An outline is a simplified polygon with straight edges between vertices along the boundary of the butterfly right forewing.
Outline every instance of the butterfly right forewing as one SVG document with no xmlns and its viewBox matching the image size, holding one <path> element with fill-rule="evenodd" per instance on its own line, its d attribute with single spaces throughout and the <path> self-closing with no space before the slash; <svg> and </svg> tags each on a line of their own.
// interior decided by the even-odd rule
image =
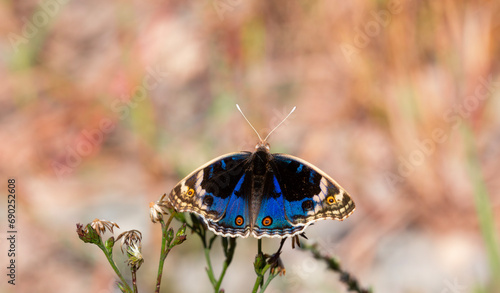
<svg viewBox="0 0 500 293">
<path fill-rule="evenodd" d="M 284 203 L 285 215 L 292 224 L 298 226 L 306 226 L 318 220 L 327 219 L 343 220 L 353 213 L 355 205 L 346 190 L 341 187 L 338 183 L 318 168 L 304 160 L 293 156 L 282 154 L 274 154 L 273 167 L 284 194 Z"/>
</svg>

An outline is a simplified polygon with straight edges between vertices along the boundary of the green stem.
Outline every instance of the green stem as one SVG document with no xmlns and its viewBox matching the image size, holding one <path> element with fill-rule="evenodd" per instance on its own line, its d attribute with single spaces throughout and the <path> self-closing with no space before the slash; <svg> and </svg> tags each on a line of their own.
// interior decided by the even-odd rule
<svg viewBox="0 0 500 293">
<path fill-rule="evenodd" d="M 473 185 L 475 206 L 479 224 L 486 248 L 492 273 L 498 276 L 500 273 L 500 254 L 498 236 L 497 232 L 498 230 L 495 226 L 495 219 L 489 192 L 484 181 L 481 164 L 478 158 L 474 135 L 470 126 L 464 126 L 463 131 L 465 143 L 467 150 L 467 169 Z M 500 278 L 493 278 L 493 286 L 497 291 L 500 290 Z"/>
<path fill-rule="evenodd" d="M 214 287 L 215 288 L 217 281 L 214 276 L 213 270 L 210 258 L 210 248 L 206 247 L 204 249 L 206 261 L 208 266 L 206 270 L 207 272 L 208 278 L 209 276 L 210 281 Z"/>
<path fill-rule="evenodd" d="M 199 234 L 204 244 L 204 252 L 207 264 L 206 272 L 211 283 L 214 289 L 214 292 L 219 293 L 221 285 L 227 270 L 231 262 L 233 257 L 236 244 L 235 239 L 226 240 L 228 239 L 222 237 L 222 244 L 224 251 L 226 257 L 223 263 L 223 268 L 221 273 L 218 279 L 216 279 L 211 262 L 210 255 L 211 248 L 214 241 L 217 237 L 217 235 L 215 235 L 211 238 L 207 244 L 206 238 L 206 234 Z"/>
<path fill-rule="evenodd" d="M 112 256 L 112 253 L 108 251 L 104 245 L 105 244 L 99 243 L 98 246 L 104 253 L 108 261 L 115 272 L 119 278 L 121 282 L 127 291 L 128 292 L 132 292 L 132 290 L 122 275 L 115 263 Z"/>
<path fill-rule="evenodd" d="M 284 273 L 284 268 L 281 262 L 280 257 L 283 245 L 287 238 L 282 239 L 279 247 L 276 253 L 270 256 L 264 255 L 262 251 L 262 239 L 258 239 L 258 253 L 256 258 L 255 269 L 256 267 L 257 278 L 254 285 L 253 292 L 257 292 L 258 289 L 261 288 L 259 292 L 264 293 L 271 281 L 278 275 Z M 270 269 L 267 279 L 264 283 L 264 281 L 266 272 Z M 261 262 L 264 261 L 264 263 Z"/>
<path fill-rule="evenodd" d="M 257 270 L 256 269 L 257 276 L 252 292 L 255 293 L 256 293 L 259 287 L 262 282 L 266 270 L 267 270 L 265 266 L 260 272 Z M 257 250 L 258 248 L 257 256 L 263 256 L 262 249 L 262 239 L 258 239 L 258 245 Z"/>
<path fill-rule="evenodd" d="M 166 248 L 166 235 L 170 224 L 174 217 L 174 216 L 173 212 L 168 219 L 166 225 L 163 220 L 164 219 L 160 219 L 160 222 L 162 226 L 162 242 L 161 251 L 158 270 L 156 288 L 155 293 L 159 293 L 160 292 L 160 288 L 163 270 L 165 259 L 170 251 L 171 250 Z"/>
<path fill-rule="evenodd" d="M 270 283 L 278 274 L 269 274 L 268 278 L 264 285 L 261 288 L 260 293 L 266 292 L 265 291 L 267 287 Z"/>
<path fill-rule="evenodd" d="M 257 293 L 258 289 L 263 277 L 263 275 L 258 275 L 253 288 L 252 293 Z"/>
<path fill-rule="evenodd" d="M 257 293 L 260 285 L 261 285 L 265 274 L 270 267 L 270 264 L 265 264 L 267 265 L 263 268 L 261 273 L 259 274 L 258 275 L 253 288 L 252 293 Z M 261 290 L 260 292 L 265 292 Z M 267 288 L 267 285 L 266 286 Z"/>
<path fill-rule="evenodd" d="M 223 268 L 221 273 L 218 279 L 216 279 L 214 273 L 213 268 L 211 263 L 210 254 L 211 245 L 212 241 L 211 240 L 210 245 L 204 249 L 206 261 L 208 266 L 206 270 L 209 278 L 214 288 L 214 292 L 219 292 L 221 285 L 225 275 L 230 263 L 230 259 L 232 258 L 232 255 L 228 255 L 225 260 L 223 264 Z M 234 251 L 230 252 L 228 252 L 232 254 Z"/>
<path fill-rule="evenodd" d="M 227 261 L 224 261 L 223 265 L 223 269 L 219 278 L 215 286 L 214 285 L 214 290 L 215 292 L 219 292 L 220 287 L 223 279 L 225 275 L 227 269 L 229 265 Z"/>
</svg>

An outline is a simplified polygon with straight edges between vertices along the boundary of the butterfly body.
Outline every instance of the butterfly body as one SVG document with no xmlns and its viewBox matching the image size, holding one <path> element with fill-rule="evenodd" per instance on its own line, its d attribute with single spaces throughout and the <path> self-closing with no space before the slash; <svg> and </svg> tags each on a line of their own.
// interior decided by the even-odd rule
<svg viewBox="0 0 500 293">
<path fill-rule="evenodd" d="M 326 174 L 306 161 L 286 154 L 270 154 L 268 145 L 265 141 L 258 144 L 255 152 L 241 152 L 226 154 L 207 163 L 193 172 L 175 186 L 168 198 L 170 205 L 180 212 L 192 212 L 202 217 L 210 230 L 219 235 L 234 237 L 246 237 L 251 235 L 257 238 L 266 237 L 289 237 L 302 233 L 307 226 L 318 220 L 327 219 L 345 220 L 354 210 L 355 206 L 349 195 L 342 187 Z"/>
</svg>

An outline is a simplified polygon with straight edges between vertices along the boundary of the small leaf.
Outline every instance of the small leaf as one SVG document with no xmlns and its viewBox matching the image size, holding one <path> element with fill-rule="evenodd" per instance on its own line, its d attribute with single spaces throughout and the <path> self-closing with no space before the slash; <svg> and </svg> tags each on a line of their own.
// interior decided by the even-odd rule
<svg viewBox="0 0 500 293">
<path fill-rule="evenodd" d="M 187 226 L 185 222 L 178 230 L 176 234 L 177 237 L 184 235 L 186 235 L 186 228 Z"/>
<path fill-rule="evenodd" d="M 126 293 L 128 293 L 128 291 L 124 285 L 120 282 L 117 282 L 117 285 L 121 292 Z"/>
<path fill-rule="evenodd" d="M 186 223 L 184 223 L 179 229 L 176 234 L 176 236 L 171 246 L 172 247 L 173 247 L 182 243 L 186 240 Z"/>
<path fill-rule="evenodd" d="M 110 238 L 106 240 L 105 245 L 105 246 L 109 253 L 112 253 L 113 247 L 115 243 L 115 241 L 114 237 L 110 237 Z"/>
<path fill-rule="evenodd" d="M 166 233 L 165 238 L 166 236 L 166 241 L 169 247 L 172 241 L 174 236 L 174 232 L 172 228 L 169 228 Z"/>
</svg>

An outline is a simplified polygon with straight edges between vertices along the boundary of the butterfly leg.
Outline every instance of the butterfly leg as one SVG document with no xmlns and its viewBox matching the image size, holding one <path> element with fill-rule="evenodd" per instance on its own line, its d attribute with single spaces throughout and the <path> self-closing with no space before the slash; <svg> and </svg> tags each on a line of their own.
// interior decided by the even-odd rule
<svg viewBox="0 0 500 293">
<path fill-rule="evenodd" d="M 302 238 L 308 239 L 305 234 L 306 233 L 303 233 L 295 235 L 292 237 L 292 249 L 295 249 L 295 244 L 297 244 L 297 247 L 301 248 L 300 243 L 299 236 L 304 237 Z"/>
<path fill-rule="evenodd" d="M 280 274 L 280 275 L 284 275 L 286 271 L 283 263 L 280 257 L 282 249 L 283 246 L 287 238 L 282 238 L 279 248 L 277 252 L 270 256 L 267 262 L 271 265 L 270 269 L 272 274 L 276 272 Z"/>
<path fill-rule="evenodd" d="M 280 241 L 280 245 L 278 251 L 274 254 L 277 254 L 279 256 L 281 253 L 282 248 L 284 244 L 287 239 L 288 238 L 282 238 L 281 243 Z"/>
</svg>

